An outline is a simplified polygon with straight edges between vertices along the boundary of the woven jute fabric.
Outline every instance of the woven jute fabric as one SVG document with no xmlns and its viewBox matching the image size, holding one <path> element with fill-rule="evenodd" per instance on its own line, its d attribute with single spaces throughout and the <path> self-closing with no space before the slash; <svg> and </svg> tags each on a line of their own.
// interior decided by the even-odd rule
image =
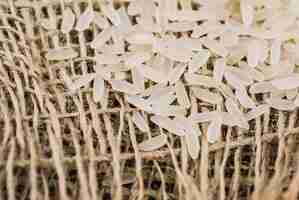
<svg viewBox="0 0 299 200">
<path fill-rule="evenodd" d="M 204 134 L 200 138 L 201 147 L 199 158 L 195 160 L 189 158 L 183 139 L 173 135 L 168 136 L 168 144 L 161 149 L 151 152 L 138 151 L 137 144 L 145 139 L 149 135 L 160 131 L 149 122 L 150 131 L 146 134 L 141 132 L 133 125 L 131 117 L 136 108 L 126 103 L 122 94 L 109 90 L 107 107 L 93 101 L 91 88 L 86 87 L 74 93 L 69 91 L 62 80 L 60 71 L 64 71 L 73 79 L 80 75 L 91 72 L 95 64 L 94 53 L 89 45 L 97 31 L 93 26 L 82 32 L 72 31 L 68 34 L 62 34 L 55 28 L 47 27 L 46 19 L 58 24 L 66 5 L 72 8 L 77 17 L 88 5 L 92 5 L 93 9 L 100 11 L 101 0 L 96 1 L 66 0 L 0 0 L 0 138 L 0 199 L 18 200 L 23 199 L 59 199 L 63 200 L 72 199 L 92 200 L 105 199 L 205 199 L 297 199 L 299 180 L 297 144 L 299 140 L 298 133 L 297 110 L 290 112 L 283 112 L 272 109 L 270 113 L 251 121 L 249 131 L 243 131 L 237 128 L 223 128 L 221 140 L 210 145 Z M 56 47 L 71 47 L 79 53 L 78 58 L 57 62 L 49 62 L 45 57 L 46 52 Z M 128 3 L 116 1 L 115 6 Z M 200 126 L 204 133 L 207 127 Z M 204 105 L 196 105 L 204 110 Z M 148 113 L 141 112 L 147 118 Z"/>
</svg>

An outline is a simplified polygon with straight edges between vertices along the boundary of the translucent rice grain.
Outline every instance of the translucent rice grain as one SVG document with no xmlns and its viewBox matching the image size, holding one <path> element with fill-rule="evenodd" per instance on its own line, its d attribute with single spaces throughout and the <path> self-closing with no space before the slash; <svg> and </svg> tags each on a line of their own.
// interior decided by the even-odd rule
<svg viewBox="0 0 299 200">
<path fill-rule="evenodd" d="M 219 87 L 217 88 L 221 94 L 227 98 L 228 97 L 234 99 L 236 99 L 235 95 L 232 89 L 227 85 L 223 83 L 219 84 Z"/>
<path fill-rule="evenodd" d="M 94 12 L 92 8 L 90 7 L 88 7 L 79 17 L 77 21 L 77 23 L 75 29 L 78 31 L 82 31 L 88 28 L 90 24 L 93 20 L 94 16 Z"/>
<path fill-rule="evenodd" d="M 272 85 L 276 88 L 280 90 L 285 90 L 298 88 L 299 86 L 299 75 L 297 74 L 290 74 L 292 75 L 284 76 L 279 78 L 273 79 L 275 80 L 270 81 Z"/>
<path fill-rule="evenodd" d="M 104 96 L 105 92 L 105 84 L 104 79 L 100 78 L 102 77 L 97 76 L 94 80 L 93 94 L 93 98 L 95 102 L 97 102 L 101 100 Z"/>
<path fill-rule="evenodd" d="M 121 21 L 120 20 L 120 25 L 117 26 L 118 30 L 120 30 L 121 33 L 126 34 L 127 34 L 132 31 L 132 24 L 130 19 L 125 8 L 123 7 L 122 7 L 117 10 L 117 12 L 119 17 Z"/>
<path fill-rule="evenodd" d="M 147 25 L 151 25 L 154 24 L 153 15 L 154 17 L 155 13 L 156 6 L 153 0 L 140 0 L 140 4 L 142 7 L 142 13 L 141 11 L 140 16 L 141 24 L 146 27 Z"/>
<path fill-rule="evenodd" d="M 191 35 L 192 38 L 198 38 L 206 34 L 208 34 L 214 32 L 220 33 L 223 28 L 224 27 L 220 25 L 220 23 L 213 21 L 206 21 L 201 24 L 202 25 L 194 26 L 194 27 L 193 31 Z"/>
<path fill-rule="evenodd" d="M 266 78 L 264 74 L 256 68 L 254 68 L 250 67 L 247 63 L 243 62 L 240 62 L 239 65 L 242 70 L 247 72 L 248 76 L 252 79 L 259 82 L 264 81 Z"/>
<path fill-rule="evenodd" d="M 186 64 L 180 64 L 178 65 L 171 71 L 169 75 L 168 80 L 171 85 L 176 83 L 180 78 L 183 74 L 187 66 Z"/>
<path fill-rule="evenodd" d="M 175 89 L 176 95 L 179 105 L 180 105 L 186 108 L 190 107 L 191 105 L 189 98 L 184 85 L 181 81 L 178 81 L 175 85 Z"/>
<path fill-rule="evenodd" d="M 150 104 L 155 105 L 161 105 L 168 106 L 175 100 L 176 96 L 174 95 L 174 91 L 173 87 L 164 87 L 166 88 L 157 89 L 156 91 L 152 91 L 151 95 L 147 99 Z"/>
<path fill-rule="evenodd" d="M 94 15 L 95 15 L 93 20 L 93 24 L 94 22 L 99 28 L 103 30 L 104 29 L 108 28 L 110 25 L 106 18 L 101 14 L 103 13 L 95 12 L 94 11 Z"/>
<path fill-rule="evenodd" d="M 74 49 L 70 48 L 61 48 L 57 49 L 51 49 L 47 52 L 45 56 L 49 61 L 56 60 L 58 61 L 61 60 L 71 59 L 77 57 L 78 55 L 78 54 Z"/>
<path fill-rule="evenodd" d="M 157 70 L 153 68 L 146 65 L 141 65 L 137 67 L 138 70 L 144 77 L 157 83 L 163 83 L 167 82 L 167 76 L 165 76 L 165 74 L 160 71 Z"/>
<path fill-rule="evenodd" d="M 143 91 L 141 95 L 145 97 L 148 96 L 152 97 L 159 96 L 164 93 L 171 92 L 173 92 L 174 89 L 173 86 L 168 86 L 167 88 L 166 83 L 159 83 L 154 85 L 147 88 L 144 92 Z"/>
<path fill-rule="evenodd" d="M 257 40 L 253 40 L 249 42 L 248 45 L 247 61 L 249 66 L 252 67 L 256 67 L 258 65 L 261 58 L 261 48 L 262 48 L 259 41 Z"/>
<path fill-rule="evenodd" d="M 164 116 L 185 116 L 187 113 L 185 108 L 181 106 L 173 105 L 166 106 L 162 104 L 156 104 L 152 105 L 152 113 L 157 115 Z"/>
<path fill-rule="evenodd" d="M 253 119 L 257 119 L 255 118 L 259 117 L 264 114 L 269 112 L 270 110 L 270 109 L 269 105 L 265 104 L 261 104 L 263 105 L 260 105 L 252 109 L 248 112 L 245 115 L 245 119 L 246 117 L 247 121 L 249 121 Z"/>
<path fill-rule="evenodd" d="M 224 74 L 226 66 L 225 61 L 225 59 L 217 59 L 214 64 L 213 75 L 214 80 L 218 83 L 221 83 L 223 79 Z"/>
<path fill-rule="evenodd" d="M 152 33 L 146 32 L 137 32 L 130 34 L 126 39 L 129 43 L 134 44 L 152 44 L 154 41 L 154 35 L 153 37 Z"/>
<path fill-rule="evenodd" d="M 220 112 L 219 115 L 221 116 L 222 120 L 222 124 L 230 127 L 239 126 L 240 126 L 240 123 L 238 117 L 236 115 L 226 112 Z"/>
<path fill-rule="evenodd" d="M 159 127 L 163 128 L 176 135 L 180 136 L 184 136 L 186 134 L 183 128 L 176 123 L 172 120 L 170 118 L 156 115 L 150 118 L 152 122 L 159 126 Z"/>
<path fill-rule="evenodd" d="M 171 15 L 173 16 L 169 16 L 170 21 L 171 20 L 186 21 L 193 22 L 206 20 L 211 19 L 211 20 L 215 20 L 217 17 L 215 14 L 215 12 L 211 12 L 211 10 L 200 9 L 199 13 L 198 10 L 179 10 L 175 12 L 175 13 Z"/>
<path fill-rule="evenodd" d="M 121 20 L 119 15 L 118 13 L 113 6 L 113 3 L 111 2 L 107 3 L 105 3 L 101 5 L 101 10 L 106 17 L 110 20 L 113 25 L 117 26 L 121 24 Z"/>
<path fill-rule="evenodd" d="M 105 29 L 94 38 L 90 45 L 93 49 L 94 48 L 98 49 L 102 47 L 105 43 L 111 39 L 112 33 L 112 28 L 110 27 L 106 29 Z"/>
<path fill-rule="evenodd" d="M 217 111 L 213 111 L 209 112 L 205 112 L 197 113 L 192 113 L 192 114 L 189 118 L 192 122 L 196 123 L 200 123 L 212 121 L 213 119 L 219 115 L 219 112 Z"/>
<path fill-rule="evenodd" d="M 249 93 L 252 94 L 258 94 L 272 92 L 277 91 L 277 90 L 270 82 L 266 81 L 262 82 L 260 82 L 252 84 L 249 89 Z"/>
<path fill-rule="evenodd" d="M 281 78 L 285 76 L 291 75 L 294 71 L 295 66 L 293 61 L 292 61 L 288 59 L 281 61 L 279 64 L 275 65 L 268 66 L 262 65 L 259 67 L 261 71 L 262 71 L 266 78 L 266 80 L 274 79 L 279 78 Z M 284 67 L 281 67 L 282 66 Z"/>
<path fill-rule="evenodd" d="M 166 6 L 165 4 L 166 9 L 164 10 L 165 14 L 168 18 L 170 18 L 176 15 L 178 9 L 177 4 L 177 2 L 172 0 L 165 0 L 166 4 L 165 2 Z"/>
<path fill-rule="evenodd" d="M 193 85 L 199 85 L 204 86 L 210 88 L 216 88 L 218 85 L 216 81 L 211 77 L 203 75 L 199 75 L 195 74 L 185 73 L 184 77 L 185 79 L 188 83 L 188 84 Z"/>
<path fill-rule="evenodd" d="M 290 100 L 294 99 L 297 95 L 298 91 L 296 87 L 295 89 L 290 89 L 285 91 L 286 93 L 286 97 L 289 101 Z"/>
<path fill-rule="evenodd" d="M 213 143 L 217 142 L 221 136 L 221 121 L 222 121 L 220 117 L 216 117 L 209 125 L 207 131 L 207 138 L 208 142 Z"/>
<path fill-rule="evenodd" d="M 102 64 L 108 65 L 112 65 L 119 64 L 121 61 L 123 59 L 119 56 L 112 54 L 106 53 L 102 53 L 104 54 L 97 54 L 96 56 L 96 60 L 97 64 L 104 65 Z"/>
<path fill-rule="evenodd" d="M 138 148 L 142 151 L 153 151 L 158 149 L 165 145 L 167 142 L 167 136 L 165 134 L 161 134 L 161 135 L 153 137 L 138 144 Z"/>
<path fill-rule="evenodd" d="M 128 14 L 132 16 L 139 14 L 142 12 L 142 6 L 140 5 L 140 1 L 131 1 L 129 5 L 128 6 Z"/>
<path fill-rule="evenodd" d="M 192 87 L 193 94 L 199 99 L 205 102 L 207 102 L 213 104 L 220 104 L 223 100 L 222 96 L 220 94 L 211 92 L 207 89 L 203 89 L 198 87 Z"/>
<path fill-rule="evenodd" d="M 112 87 L 114 90 L 122 92 L 128 94 L 132 95 L 137 94 L 141 92 L 136 86 L 124 80 L 111 80 L 110 82 Z"/>
<path fill-rule="evenodd" d="M 224 74 L 224 76 L 228 84 L 232 86 L 233 88 L 241 90 L 243 89 L 247 86 L 251 84 L 251 82 L 247 82 L 245 79 L 245 81 L 241 79 L 241 77 L 237 74 L 231 71 L 226 71 Z"/>
<path fill-rule="evenodd" d="M 248 85 L 252 84 L 254 81 L 252 80 L 254 80 L 252 76 L 248 73 L 249 72 L 241 68 L 233 67 L 229 67 L 225 69 L 227 70 L 226 71 L 232 72 L 239 80 L 242 84 L 247 86 Z"/>
<path fill-rule="evenodd" d="M 75 16 L 71 9 L 69 8 L 65 8 L 67 9 L 63 12 L 61 28 L 62 33 L 67 34 L 65 33 L 69 33 L 72 29 L 74 25 L 75 21 Z"/>
<path fill-rule="evenodd" d="M 249 129 L 249 125 L 243 113 L 239 108 L 238 106 L 232 99 L 228 98 L 227 100 L 226 98 L 225 106 L 227 110 L 230 114 L 232 114 L 236 116 L 237 119 L 238 117 L 239 124 L 238 126 L 247 130 Z"/>
<path fill-rule="evenodd" d="M 183 62 L 185 63 L 190 61 L 192 56 L 192 51 L 190 49 L 184 48 L 178 48 L 172 49 L 168 48 L 163 50 L 159 52 L 164 56 L 174 61 Z"/>
<path fill-rule="evenodd" d="M 229 53 L 227 49 L 220 43 L 218 41 L 205 38 L 206 39 L 201 40 L 204 45 L 205 46 L 209 49 L 214 53 L 217 55 L 218 55 L 222 57 L 226 57 L 228 54 Z"/>
<path fill-rule="evenodd" d="M 265 100 L 266 102 L 269 106 L 278 110 L 287 111 L 291 111 L 295 109 L 296 107 L 296 106 L 293 101 L 279 98 L 275 97 L 277 98 L 273 97 L 275 98 L 270 98 Z"/>
<path fill-rule="evenodd" d="M 252 5 L 251 0 L 241 0 L 240 3 L 240 8 L 242 19 L 243 22 L 246 27 L 250 27 L 253 22 L 254 14 L 254 9 Z"/>
<path fill-rule="evenodd" d="M 167 107 L 173 103 L 175 101 L 176 97 L 174 94 L 167 94 L 163 95 L 155 99 L 152 99 L 150 102 L 153 107 L 165 106 Z"/>
<path fill-rule="evenodd" d="M 150 60 L 150 59 L 152 55 L 150 52 L 136 52 L 129 56 L 125 59 L 125 65 L 133 67 L 133 66 L 137 66 L 140 65 L 145 62 L 149 60 Z"/>
<path fill-rule="evenodd" d="M 144 132 L 148 132 L 149 131 L 149 127 L 146 121 L 142 115 L 141 116 L 140 112 L 134 111 L 136 112 L 133 112 L 132 120 L 135 125 L 142 131 Z"/>
<path fill-rule="evenodd" d="M 201 134 L 201 132 L 198 126 L 199 125 L 193 124 L 186 118 L 184 117 L 175 117 L 177 118 L 172 119 L 184 129 L 186 133 L 185 137 L 187 146 L 187 149 L 189 154 L 192 159 L 197 159 L 199 154 L 200 146 L 199 137 Z"/>
<path fill-rule="evenodd" d="M 236 96 L 240 103 L 244 108 L 254 108 L 256 106 L 254 101 L 249 97 L 246 90 L 236 90 Z"/>
<path fill-rule="evenodd" d="M 185 134 L 186 141 L 187 147 L 187 149 L 189 154 L 192 159 L 197 159 L 199 155 L 200 148 L 200 144 L 199 140 L 198 135 L 196 135 L 192 132 Z"/>
<path fill-rule="evenodd" d="M 233 47 L 237 45 L 238 45 L 239 39 L 238 35 L 236 35 L 238 34 L 232 31 L 228 31 L 224 32 L 221 36 L 221 39 L 220 40 L 222 44 L 226 47 Z"/>
<path fill-rule="evenodd" d="M 270 62 L 272 65 L 277 64 L 279 63 L 281 56 L 281 49 L 282 41 L 278 39 L 277 39 L 273 41 L 271 46 L 270 53 Z"/>
<path fill-rule="evenodd" d="M 152 109 L 151 105 L 143 98 L 139 96 L 135 95 L 128 95 L 126 98 L 127 102 L 142 110 L 150 112 Z"/>
<path fill-rule="evenodd" d="M 185 32 L 193 30 L 194 26 L 196 26 L 196 23 L 184 21 L 180 22 L 175 22 L 169 23 L 167 24 L 165 29 L 168 31 L 175 32 Z"/>
<path fill-rule="evenodd" d="M 296 99 L 295 97 L 294 104 L 297 106 L 295 107 L 299 107 L 299 95 L 297 93 Z"/>
<path fill-rule="evenodd" d="M 132 69 L 131 71 L 132 75 L 132 80 L 134 85 L 140 89 L 140 91 L 144 91 L 145 89 L 144 82 L 144 78 L 140 72 L 136 69 Z"/>
</svg>

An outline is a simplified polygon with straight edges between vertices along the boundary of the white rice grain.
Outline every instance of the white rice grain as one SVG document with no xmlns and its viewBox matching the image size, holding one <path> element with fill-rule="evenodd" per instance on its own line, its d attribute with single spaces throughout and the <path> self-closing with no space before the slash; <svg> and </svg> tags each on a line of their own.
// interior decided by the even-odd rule
<svg viewBox="0 0 299 200">
<path fill-rule="evenodd" d="M 176 83 L 180 78 L 183 74 L 184 73 L 187 66 L 187 65 L 183 63 L 184 64 L 179 64 L 173 69 L 172 70 L 169 75 L 168 80 L 171 85 Z"/>
<path fill-rule="evenodd" d="M 273 97 L 265 100 L 266 102 L 269 106 L 278 110 L 287 111 L 291 111 L 295 109 L 296 107 L 296 106 L 293 101 L 279 98 L 277 97 Z"/>
<path fill-rule="evenodd" d="M 253 22 L 254 14 L 254 9 L 252 5 L 251 0 L 241 0 L 240 3 L 240 10 L 242 18 L 243 24 L 244 22 L 245 27 L 250 27 Z"/>
<path fill-rule="evenodd" d="M 219 42 L 218 41 L 206 38 L 204 39 L 201 40 L 201 41 L 205 47 L 206 46 L 209 49 L 214 53 L 217 55 L 221 56 L 222 57 L 226 57 L 228 54 L 229 53 L 227 49 Z"/>
<path fill-rule="evenodd" d="M 217 116 L 219 117 L 214 118 L 212 122 L 209 125 L 207 131 L 207 138 L 208 142 L 213 143 L 217 142 L 221 136 L 221 124 L 222 126 L 221 121 L 222 121 L 221 117 Z"/>
<path fill-rule="evenodd" d="M 94 38 L 90 45 L 93 48 L 99 49 L 100 48 L 108 41 L 111 39 L 112 35 L 112 29 L 111 27 L 107 27 L 109 28 L 105 29 L 100 33 L 96 36 Z"/>
<path fill-rule="evenodd" d="M 248 47 L 247 52 L 248 50 L 247 57 L 247 61 L 249 66 L 252 67 L 256 67 L 259 63 L 259 62 L 261 59 L 261 47 L 262 49 L 260 42 L 258 40 L 254 39 L 248 43 Z"/>
<path fill-rule="evenodd" d="M 109 65 L 114 65 L 119 64 L 122 60 L 122 58 L 121 57 L 114 54 L 106 53 L 102 53 L 104 54 L 96 54 L 96 60 L 97 64 L 104 65 L 102 64 Z"/>
<path fill-rule="evenodd" d="M 145 90 L 144 81 L 145 81 L 143 76 L 142 75 L 136 68 L 135 68 L 131 70 L 132 76 L 132 80 L 134 85 L 138 88 L 139 88 L 140 91 L 144 91 Z"/>
<path fill-rule="evenodd" d="M 136 111 L 134 113 L 133 111 L 132 119 L 133 123 L 142 131 L 144 132 L 148 132 L 149 131 L 149 127 L 146 121 L 142 115 L 141 116 L 140 112 Z"/>
<path fill-rule="evenodd" d="M 165 74 L 160 71 L 153 68 L 149 66 L 145 65 L 139 65 L 137 68 L 138 70 L 144 77 L 157 83 L 163 83 L 167 82 L 167 76 L 165 76 Z"/>
<path fill-rule="evenodd" d="M 289 75 L 274 79 L 270 81 L 272 85 L 276 88 L 280 90 L 285 90 L 294 89 L 299 87 L 299 75 L 297 74 L 293 74 Z"/>
<path fill-rule="evenodd" d="M 273 41 L 271 45 L 270 54 L 270 63 L 273 65 L 278 64 L 280 60 L 281 56 L 281 49 L 282 41 L 279 39 L 277 39 Z"/>
<path fill-rule="evenodd" d="M 101 6 L 101 12 L 110 20 L 113 25 L 117 26 L 121 24 L 121 20 L 119 15 L 117 11 L 115 9 L 112 2 L 108 2 L 110 3 L 103 3 Z"/>
<path fill-rule="evenodd" d="M 161 135 L 156 136 L 142 142 L 138 144 L 138 148 L 142 151 L 153 151 L 160 148 L 166 144 L 167 142 L 167 136 L 165 134 L 161 134 Z"/>
<path fill-rule="evenodd" d="M 246 90 L 236 90 L 236 96 L 240 103 L 244 108 L 254 108 L 256 106 L 254 101 L 249 97 Z"/>
<path fill-rule="evenodd" d="M 267 93 L 277 91 L 277 89 L 268 81 L 262 81 L 264 82 L 260 82 L 252 84 L 249 89 L 249 93 L 252 94 L 256 94 Z"/>
<path fill-rule="evenodd" d="M 153 44 L 154 40 L 154 35 L 153 37 L 152 33 L 146 32 L 137 32 L 133 33 L 127 36 L 126 39 L 129 43 L 134 44 Z"/>
<path fill-rule="evenodd" d="M 181 81 L 178 81 L 175 85 L 175 90 L 177 99 L 179 104 L 184 107 L 187 108 L 191 106 L 191 104 L 187 93 L 184 85 Z"/>
<path fill-rule="evenodd" d="M 220 104 L 223 100 L 222 96 L 221 95 L 217 93 L 211 92 L 207 89 L 203 89 L 199 87 L 192 87 L 193 94 L 194 94 L 196 98 L 200 99 L 202 101 L 207 102 L 211 104 Z"/>
<path fill-rule="evenodd" d="M 63 12 L 61 28 L 62 33 L 67 34 L 65 33 L 69 33 L 72 29 L 74 25 L 75 21 L 75 16 L 74 14 L 70 8 L 66 8 L 65 12 L 64 10 Z"/>
<path fill-rule="evenodd" d="M 88 28 L 90 24 L 93 20 L 94 16 L 94 12 L 92 8 L 90 7 L 88 7 L 79 17 L 77 21 L 76 27 L 74 28 L 78 31 L 83 31 Z"/>
<path fill-rule="evenodd" d="M 142 110 L 149 112 L 153 109 L 152 108 L 148 101 L 141 97 L 136 95 L 130 95 L 126 96 L 126 98 L 127 102 Z"/>
<path fill-rule="evenodd" d="M 235 101 L 229 98 L 225 100 L 225 106 L 228 112 L 231 114 L 235 115 L 239 122 L 238 126 L 247 130 L 249 129 L 249 125 L 243 113 L 239 108 L 239 107 L 236 102 L 233 102 Z"/>
<path fill-rule="evenodd" d="M 106 18 L 102 15 L 103 14 L 95 11 L 94 14 L 95 15 L 93 20 L 93 24 L 94 22 L 99 28 L 103 30 L 104 29 L 108 28 L 110 25 Z"/>
<path fill-rule="evenodd" d="M 219 85 L 218 84 L 213 78 L 208 76 L 195 74 L 185 73 L 184 77 L 188 84 L 193 85 L 199 85 L 204 86 L 210 88 L 215 88 Z"/>
<path fill-rule="evenodd" d="M 106 88 L 105 89 L 105 84 L 104 79 L 100 78 L 102 77 L 97 76 L 94 80 L 93 94 L 93 98 L 95 102 L 97 102 L 101 100 L 104 96 Z"/>
<path fill-rule="evenodd" d="M 189 118 L 189 120 L 190 120 L 195 123 L 200 123 L 212 121 L 213 119 L 219 115 L 219 112 L 217 111 L 211 111 L 209 112 L 193 113 L 192 114 Z"/>
<path fill-rule="evenodd" d="M 169 131 L 169 132 L 179 136 L 184 136 L 186 134 L 183 128 L 176 123 L 172 120 L 170 118 L 156 115 L 150 118 L 152 122 L 159 126 L 160 127 L 165 129 Z"/>
<path fill-rule="evenodd" d="M 226 66 L 225 60 L 223 59 L 217 59 L 214 64 L 213 75 L 213 77 L 217 83 L 221 83 L 223 79 L 224 74 Z"/>
<path fill-rule="evenodd" d="M 128 82 L 124 80 L 111 80 L 110 82 L 112 87 L 114 90 L 122 92 L 126 94 L 133 95 L 137 94 L 141 92 L 136 86 L 131 83 Z"/>
</svg>

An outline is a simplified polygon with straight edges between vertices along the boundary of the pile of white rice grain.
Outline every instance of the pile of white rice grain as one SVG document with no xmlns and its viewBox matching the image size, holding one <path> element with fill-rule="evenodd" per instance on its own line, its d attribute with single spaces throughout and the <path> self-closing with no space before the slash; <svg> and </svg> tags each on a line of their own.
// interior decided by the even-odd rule
<svg viewBox="0 0 299 200">
<path fill-rule="evenodd" d="M 185 137 L 188 151 L 192 158 L 197 158 L 200 150 L 200 137 L 204 135 L 210 143 L 217 142 L 221 136 L 221 130 L 223 126 L 238 127 L 245 130 L 249 130 L 249 121 L 269 112 L 273 109 L 288 111 L 294 110 L 299 104 L 298 88 L 299 84 L 299 74 L 296 66 L 299 62 L 299 46 L 297 42 L 299 34 L 299 0 L 293 0 L 193 0 L 181 0 L 180 2 L 173 0 L 137 0 L 121 4 L 120 8 L 115 8 L 112 3 L 102 1 L 101 12 L 93 10 L 91 6 L 87 7 L 80 16 L 76 16 L 70 7 L 64 8 L 60 29 L 62 33 L 67 34 L 71 31 L 84 31 L 92 27 L 99 31 L 88 45 L 95 51 L 95 61 L 94 72 L 80 76 L 74 80 L 61 70 L 61 74 L 70 91 L 75 92 L 83 86 L 93 88 L 93 98 L 105 108 L 109 97 L 108 90 L 113 90 L 122 93 L 126 102 L 139 110 L 133 113 L 132 120 L 141 131 L 145 132 L 149 131 L 148 122 L 142 113 L 147 112 L 150 117 L 150 121 L 166 131 L 162 134 L 154 136 L 139 144 L 139 150 L 150 151 L 160 148 L 167 143 L 167 134 L 174 134 L 180 137 Z M 46 57 L 49 61 L 62 61 L 78 57 L 80 53 L 79 49 L 65 47 L 52 49 L 47 52 Z M 208 126 L 205 132 L 201 132 L 200 125 L 205 122 Z M 44 21 L 45 28 L 51 27 L 51 21 Z"/>
</svg>

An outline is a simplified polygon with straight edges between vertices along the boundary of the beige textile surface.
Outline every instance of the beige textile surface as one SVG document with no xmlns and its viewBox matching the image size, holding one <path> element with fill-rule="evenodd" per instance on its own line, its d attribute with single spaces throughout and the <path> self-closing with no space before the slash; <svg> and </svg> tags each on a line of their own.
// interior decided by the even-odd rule
<svg viewBox="0 0 299 200">
<path fill-rule="evenodd" d="M 200 139 L 201 146 L 199 158 L 195 160 L 190 159 L 183 139 L 174 135 L 168 135 L 168 145 L 151 152 L 138 151 L 137 144 L 147 138 L 149 134 L 154 135 L 163 130 L 158 128 L 148 121 L 150 129 L 147 133 L 142 132 L 133 125 L 132 112 L 139 110 L 126 102 L 122 93 L 109 89 L 107 106 L 94 102 L 91 89 L 87 87 L 71 93 L 62 78 L 62 71 L 67 73 L 74 80 L 80 75 L 92 72 L 95 64 L 94 53 L 89 44 L 98 30 L 92 25 L 83 32 L 72 31 L 65 35 L 51 27 L 51 23 L 60 23 L 64 6 L 70 6 L 77 17 L 92 2 L 94 10 L 99 10 L 101 1 L 59 0 L 38 1 L 18 0 L 0 0 L 0 152 L 0 199 L 33 199 L 82 199 L 86 200 L 107 199 L 246 199 L 296 199 L 299 190 L 298 151 L 298 131 L 297 110 L 290 112 L 279 111 L 272 109 L 270 113 L 251 121 L 249 132 L 234 128 L 223 128 L 221 140 L 210 145 L 204 134 Z M 46 59 L 47 50 L 57 47 L 72 47 L 80 55 L 76 58 L 53 62 Z M 204 105 L 191 98 L 191 103 L 202 110 L 208 109 Z M 114 6 L 127 5 L 123 2 L 116 2 Z M 201 127 L 204 133 L 207 128 L 205 125 Z M 143 116 L 148 118 L 148 114 L 142 111 Z"/>
</svg>

